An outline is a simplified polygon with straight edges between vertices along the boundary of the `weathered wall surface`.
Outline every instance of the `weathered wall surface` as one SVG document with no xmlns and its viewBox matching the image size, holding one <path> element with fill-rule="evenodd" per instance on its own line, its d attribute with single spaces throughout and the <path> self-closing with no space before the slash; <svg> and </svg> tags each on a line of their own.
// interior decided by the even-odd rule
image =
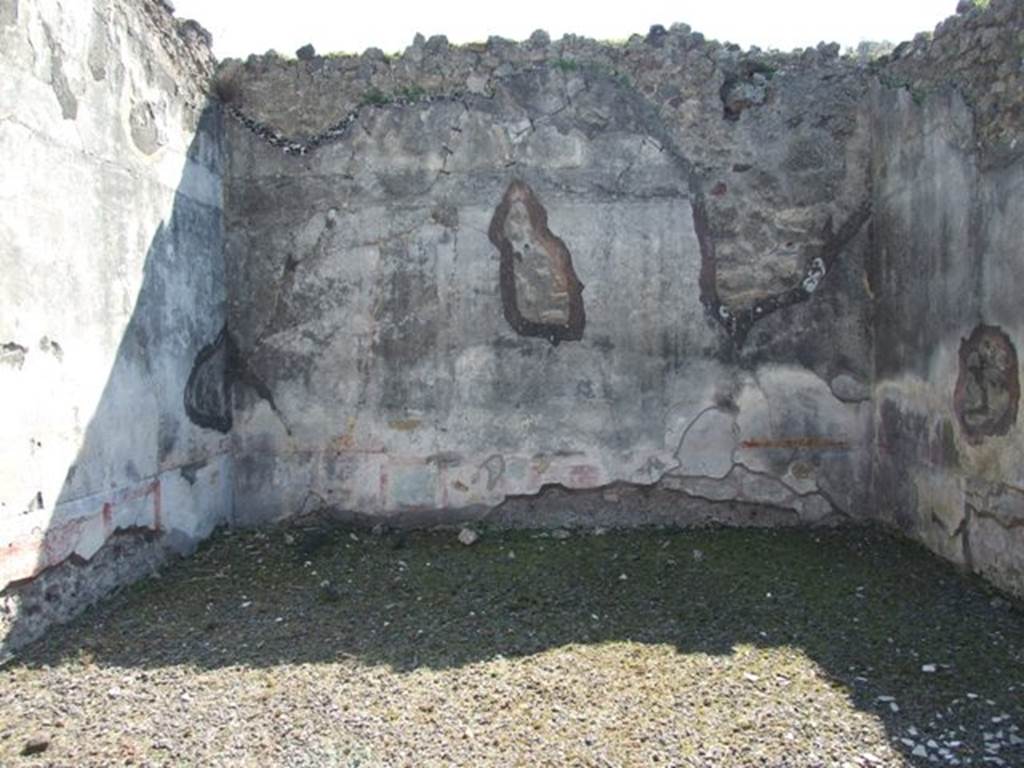
<svg viewBox="0 0 1024 768">
<path fill-rule="evenodd" d="M 873 94 L 875 211 L 872 227 L 875 253 L 870 277 L 877 308 L 877 380 L 875 388 L 877 451 L 874 484 L 878 514 L 939 553 L 1020 594 L 1024 594 L 1024 435 L 1019 419 L 1020 371 L 1019 345 L 1024 333 L 1024 314 L 1021 310 L 1024 218 L 1024 149 L 1019 126 L 1024 87 L 1019 50 L 1024 11 L 1020 3 L 993 1 L 988 11 L 973 10 L 941 25 L 932 41 L 920 39 L 897 50 Z"/>
<path fill-rule="evenodd" d="M 0 646 L 25 642 L 50 621 L 67 617 L 116 585 L 153 569 L 168 548 L 185 552 L 229 511 L 231 483 L 225 435 L 194 426 L 186 417 L 183 396 L 196 352 L 221 330 L 224 313 L 221 195 L 221 132 L 219 115 L 208 106 L 204 89 L 213 65 L 205 34 L 197 25 L 177 22 L 156 2 L 0 0 L 0 249 L 0 418 L 4 436 L 0 449 Z"/>
<path fill-rule="evenodd" d="M 549 503 L 521 503 L 550 485 L 580 492 L 603 488 L 621 523 L 716 521 L 830 522 L 863 513 L 869 466 L 871 334 L 863 268 L 870 203 L 866 72 L 828 48 L 787 57 L 738 52 L 677 27 L 616 47 L 573 38 L 450 48 L 443 39 L 419 40 L 397 60 L 379 54 L 287 62 L 272 56 L 228 63 L 220 71 L 220 91 L 230 104 L 227 200 L 229 315 L 225 352 L 234 359 L 237 519 L 254 523 L 318 509 L 415 518 L 493 515 L 518 524 L 543 523 Z M 629 488 L 657 485 L 672 511 L 622 503 L 615 482 Z"/>
<path fill-rule="evenodd" d="M 971 8 L 875 63 L 839 58 L 836 45 L 781 56 L 719 45 L 679 24 L 615 46 L 572 37 L 450 47 L 444 38 L 417 39 L 402 56 L 256 57 L 220 65 L 214 105 L 205 92 L 214 68 L 205 33 L 153 0 L 94 0 L 67 8 L 53 0 L 0 0 L 0 270 L 0 386 L 6 439 L 0 447 L 0 636 L 17 645 L 116 586 L 156 568 L 169 550 L 187 551 L 221 519 L 254 525 L 317 511 L 410 524 L 485 518 L 510 526 L 632 523 L 782 525 L 881 519 L 1008 589 L 1024 593 L 1024 439 L 1019 423 L 1020 235 L 1024 221 L 1022 6 L 1012 0 Z"/>
</svg>

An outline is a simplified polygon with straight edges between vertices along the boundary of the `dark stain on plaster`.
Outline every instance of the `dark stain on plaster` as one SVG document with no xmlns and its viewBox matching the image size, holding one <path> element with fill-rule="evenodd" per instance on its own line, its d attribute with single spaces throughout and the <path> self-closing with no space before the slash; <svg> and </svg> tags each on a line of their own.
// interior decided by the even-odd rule
<svg viewBox="0 0 1024 768">
<path fill-rule="evenodd" d="M 981 324 L 974 329 L 969 338 L 962 340 L 959 350 L 959 373 L 954 392 L 954 409 L 962 431 L 969 443 L 979 444 L 988 436 L 1005 435 L 1016 422 L 1020 395 L 1019 368 L 1016 350 L 1008 335 L 998 327 Z"/>
<path fill-rule="evenodd" d="M 201 427 L 218 431 L 227 434 L 232 426 L 232 405 L 230 373 L 233 344 L 225 327 L 213 341 L 202 348 L 197 355 L 185 387 L 184 398 L 185 411 L 191 421 Z"/>
<path fill-rule="evenodd" d="M 831 218 L 826 222 L 822 236 L 824 243 L 819 253 L 809 258 L 799 285 L 782 292 L 762 298 L 749 306 L 731 308 L 721 301 L 718 290 L 715 244 L 709 220 L 706 199 L 703 194 L 696 194 L 692 206 L 693 221 L 701 253 L 701 268 L 699 278 L 701 301 L 707 314 L 725 329 L 737 348 L 742 347 L 750 331 L 756 322 L 777 311 L 808 300 L 818 289 L 823 279 L 832 269 L 841 254 L 871 216 L 871 200 L 864 200 L 836 231 Z"/>
<path fill-rule="evenodd" d="M 184 391 L 184 407 L 189 419 L 198 426 L 227 434 L 233 426 L 233 391 L 236 386 L 248 387 L 261 399 L 265 400 L 277 416 L 281 415 L 269 386 L 255 372 L 226 326 L 219 333 L 215 340 L 202 348 L 196 357 Z M 282 418 L 282 424 L 289 436 L 292 432 Z"/>
<path fill-rule="evenodd" d="M 205 459 L 183 465 L 179 469 L 181 476 L 191 485 L 195 484 L 199 471 L 207 466 L 208 463 Z"/>
<path fill-rule="evenodd" d="M 577 341 L 583 338 L 585 315 L 582 293 L 584 287 L 574 271 L 571 254 L 563 241 L 548 229 L 547 212 L 530 187 L 520 180 L 513 180 L 496 210 L 489 227 L 489 237 L 500 253 L 500 289 L 505 318 L 520 336 L 545 338 L 555 346 L 562 341 Z"/>
<path fill-rule="evenodd" d="M 62 52 L 49 25 L 44 23 L 43 27 L 50 53 L 51 66 L 50 71 L 50 80 L 52 88 L 61 108 L 62 116 L 65 120 L 73 120 L 77 118 L 78 104 L 77 99 L 71 89 L 70 84 L 64 71 Z"/>
<path fill-rule="evenodd" d="M 28 348 L 16 342 L 5 342 L 0 347 L 0 363 L 2 363 L 20 369 L 23 367 L 26 356 L 29 352 Z"/>
<path fill-rule="evenodd" d="M 63 347 L 55 340 L 53 340 L 46 336 L 44 336 L 40 339 L 39 344 L 40 350 L 44 352 L 48 352 L 54 356 L 59 362 L 63 362 Z"/>
</svg>

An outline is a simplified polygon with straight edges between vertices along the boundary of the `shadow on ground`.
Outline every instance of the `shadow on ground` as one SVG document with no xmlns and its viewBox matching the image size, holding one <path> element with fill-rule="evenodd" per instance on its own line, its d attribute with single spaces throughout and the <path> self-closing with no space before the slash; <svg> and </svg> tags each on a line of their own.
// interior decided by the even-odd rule
<svg viewBox="0 0 1024 768">
<path fill-rule="evenodd" d="M 94 665 L 150 669 L 183 664 L 200 669 L 332 663 L 349 658 L 407 675 L 423 669 L 445 670 L 497 658 L 520 658 L 569 645 L 591 645 L 619 641 L 673 646 L 680 654 L 731 655 L 741 646 L 794 649 L 808 657 L 856 708 L 876 714 L 885 724 L 892 745 L 912 759 L 907 727 L 934 734 L 960 729 L 960 756 L 999 756 L 1004 765 L 1024 765 L 1024 746 L 1010 742 L 1012 723 L 1024 724 L 1024 611 L 915 546 L 870 531 L 790 532 L 743 531 L 657 532 L 552 538 L 546 533 L 486 534 L 473 546 L 460 545 L 453 534 L 374 535 L 341 530 L 219 534 L 196 557 L 134 587 L 26 650 L 18 664 L 27 670 L 87 657 Z M 985 752 L 998 730 L 1001 752 Z"/>
</svg>

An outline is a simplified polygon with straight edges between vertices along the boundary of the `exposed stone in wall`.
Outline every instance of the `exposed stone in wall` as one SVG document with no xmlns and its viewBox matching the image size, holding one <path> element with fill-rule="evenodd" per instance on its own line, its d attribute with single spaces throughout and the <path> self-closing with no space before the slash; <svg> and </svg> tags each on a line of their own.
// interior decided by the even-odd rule
<svg viewBox="0 0 1024 768">
<path fill-rule="evenodd" d="M 1023 150 L 1019 141 L 1020 126 L 1024 121 L 1024 70 L 1021 66 L 1021 30 L 1024 26 L 1024 6 L 1017 0 L 992 0 L 988 2 L 971 2 L 960 3 L 959 12 L 938 25 L 933 34 L 923 33 L 896 48 L 891 54 L 877 61 L 880 79 L 890 87 L 907 87 L 916 103 L 924 103 L 931 95 L 950 87 L 956 88 L 964 97 L 976 122 L 977 137 L 985 150 L 980 156 L 981 162 L 1004 162 L 1007 155 L 1019 156 Z"/>
<path fill-rule="evenodd" d="M 57 564 L 28 580 L 12 583 L 0 591 L 0 663 L 12 651 L 42 635 L 49 626 L 69 620 L 117 588 L 154 573 L 167 558 L 168 550 L 159 543 L 157 534 L 148 529 L 121 532 L 111 538 L 100 551 L 88 560 L 72 557 Z"/>
<path fill-rule="evenodd" d="M 502 303 L 506 319 L 519 335 L 545 338 L 556 344 L 564 340 L 578 340 L 582 338 L 585 324 L 585 313 L 582 293 L 583 287 L 572 266 L 572 257 L 563 241 L 548 229 L 546 211 L 529 186 L 518 180 L 513 180 L 496 210 L 489 228 L 489 237 L 501 254 L 500 276 Z"/>
</svg>

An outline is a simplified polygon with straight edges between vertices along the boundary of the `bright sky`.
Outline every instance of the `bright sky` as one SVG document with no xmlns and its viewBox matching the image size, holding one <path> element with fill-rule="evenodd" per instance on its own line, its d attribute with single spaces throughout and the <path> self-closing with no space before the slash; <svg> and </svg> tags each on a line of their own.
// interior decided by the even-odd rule
<svg viewBox="0 0 1024 768">
<path fill-rule="evenodd" d="M 331 0 L 173 0 L 179 16 L 195 18 L 213 33 L 215 53 L 221 58 L 242 57 L 272 49 L 291 56 L 298 47 L 311 42 L 321 54 L 335 51 L 360 52 L 371 45 L 389 53 L 404 50 L 418 31 L 427 36 L 444 33 L 451 42 L 483 41 L 492 34 L 521 41 L 538 28 L 544 28 L 555 39 L 568 32 L 599 39 L 623 39 L 634 33 L 645 34 L 651 25 L 684 22 L 707 37 L 748 46 L 785 50 L 836 41 L 846 48 L 864 40 L 900 42 L 921 31 L 931 31 L 939 21 L 955 12 L 956 0 L 664 0 L 591 0 L 585 4 L 551 0 L 477 0 L 458 2 L 446 0 Z"/>
</svg>

